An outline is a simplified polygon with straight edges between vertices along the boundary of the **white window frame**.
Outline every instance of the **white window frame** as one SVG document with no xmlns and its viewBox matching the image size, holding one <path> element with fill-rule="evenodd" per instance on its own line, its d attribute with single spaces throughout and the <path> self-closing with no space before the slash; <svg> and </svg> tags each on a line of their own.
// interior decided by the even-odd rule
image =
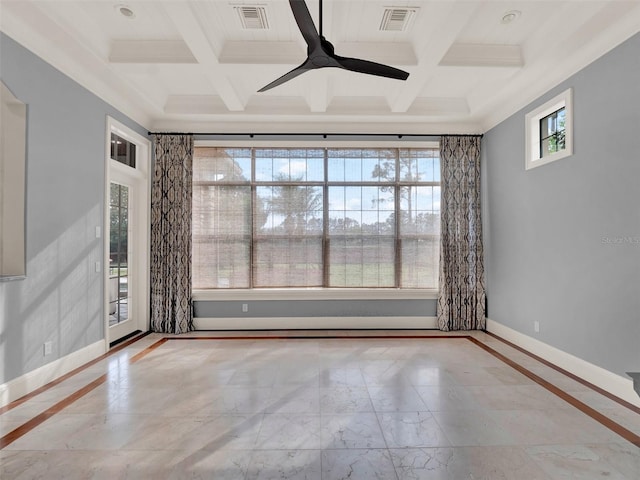
<svg viewBox="0 0 640 480">
<path fill-rule="evenodd" d="M 194 289 L 192 295 L 193 301 L 235 301 L 244 300 L 248 301 L 269 300 L 371 300 L 375 299 L 402 300 L 415 300 L 438 299 L 439 289 L 361 288 L 332 288 L 310 287 L 308 288 L 262 288 L 240 289 Z M 365 142 L 343 141 L 326 141 L 322 142 L 304 141 L 236 141 L 204 140 L 195 140 L 194 147 L 300 147 L 311 148 L 315 147 L 328 148 L 384 148 L 390 146 L 390 142 L 377 141 Z M 439 146 L 439 141 L 403 141 L 393 144 L 394 148 L 434 148 Z"/>
<path fill-rule="evenodd" d="M 527 114 L 525 119 L 526 131 L 526 150 L 525 169 L 527 170 L 547 164 L 567 157 L 573 155 L 573 89 L 569 88 L 563 92 Z M 540 152 L 540 120 L 557 111 L 563 108 L 565 109 L 565 148 L 554 153 L 548 156 L 541 157 Z"/>
</svg>

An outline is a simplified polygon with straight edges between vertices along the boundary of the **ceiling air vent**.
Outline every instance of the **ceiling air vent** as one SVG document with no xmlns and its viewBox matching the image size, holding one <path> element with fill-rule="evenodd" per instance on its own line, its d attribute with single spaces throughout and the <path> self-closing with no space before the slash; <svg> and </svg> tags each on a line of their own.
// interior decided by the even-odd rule
<svg viewBox="0 0 640 480">
<path fill-rule="evenodd" d="M 269 29 L 269 25 L 267 17 L 266 6 L 258 6 L 243 5 L 234 7 L 239 16 L 243 29 Z"/>
<path fill-rule="evenodd" d="M 418 8 L 399 8 L 385 7 L 382 20 L 380 24 L 380 31 L 395 31 L 397 32 L 406 30 L 411 20 L 414 16 Z"/>
</svg>

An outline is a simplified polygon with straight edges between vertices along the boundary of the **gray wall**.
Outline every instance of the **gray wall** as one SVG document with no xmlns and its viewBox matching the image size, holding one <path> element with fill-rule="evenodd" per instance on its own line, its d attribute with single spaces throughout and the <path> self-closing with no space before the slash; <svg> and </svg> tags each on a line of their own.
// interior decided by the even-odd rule
<svg viewBox="0 0 640 480">
<path fill-rule="evenodd" d="M 19 99 L 28 105 L 27 148 L 27 279 L 19 281 L 0 283 L 0 384 L 104 338 L 103 303 L 103 273 L 95 273 L 95 262 L 102 262 L 103 238 L 95 239 L 95 226 L 103 226 L 106 115 L 110 115 L 144 135 L 146 131 L 85 89 L 37 57 L 5 35 L 0 33 L 0 78 Z M 53 341 L 53 354 L 43 357 L 43 343 Z"/>
<path fill-rule="evenodd" d="M 483 149 L 483 165 L 486 267 L 489 318 L 615 373 L 640 371 L 640 39 L 639 33 L 485 134 Z M 525 114 L 569 87 L 574 88 L 574 155 L 556 162 L 525 171 Z M 533 333 L 535 320 L 540 321 L 540 333 Z"/>
<path fill-rule="evenodd" d="M 289 317 L 376 316 L 414 316 L 418 317 L 431 316 L 436 316 L 436 300 L 300 300 L 290 301 L 269 300 L 265 301 L 201 301 L 195 302 L 194 313 L 196 317 L 209 318 L 236 318 Z M 248 303 L 248 313 L 242 313 L 242 303 Z M 391 320 L 388 328 L 394 328 Z"/>
</svg>

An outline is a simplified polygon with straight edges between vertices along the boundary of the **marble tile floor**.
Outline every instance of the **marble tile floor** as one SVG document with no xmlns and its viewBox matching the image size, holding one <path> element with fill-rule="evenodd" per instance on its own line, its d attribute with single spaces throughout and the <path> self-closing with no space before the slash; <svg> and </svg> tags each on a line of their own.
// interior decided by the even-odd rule
<svg viewBox="0 0 640 480">
<path fill-rule="evenodd" d="M 0 451 L 0 478 L 5 479 L 296 479 L 352 480 L 455 479 L 621 479 L 640 479 L 640 448 L 469 339 L 432 331 L 321 332 L 199 332 L 179 337 L 150 334 L 13 408 L 0 410 L 0 440 L 12 438 Z M 632 435 L 640 435 L 640 415 L 485 333 L 473 332 L 472 337 L 625 428 Z M 95 388 L 73 401 L 64 401 L 75 392 L 97 380 Z M 395 335 L 431 338 L 391 338 Z"/>
</svg>

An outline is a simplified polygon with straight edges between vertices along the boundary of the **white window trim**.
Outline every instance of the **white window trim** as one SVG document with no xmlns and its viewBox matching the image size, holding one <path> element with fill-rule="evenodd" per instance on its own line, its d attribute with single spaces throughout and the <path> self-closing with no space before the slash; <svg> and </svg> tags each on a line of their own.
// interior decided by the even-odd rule
<svg viewBox="0 0 640 480">
<path fill-rule="evenodd" d="M 134 227 L 137 241 L 136 248 L 139 253 L 136 263 L 136 268 L 139 278 L 131 286 L 137 290 L 133 294 L 138 300 L 134 305 L 132 312 L 135 324 L 132 328 L 136 330 L 148 331 L 150 322 L 149 303 L 150 294 L 149 275 L 150 255 L 149 251 L 150 239 L 150 199 L 151 180 L 150 173 L 152 145 L 150 140 L 110 116 L 106 116 L 106 135 L 104 205 L 108 205 L 112 175 L 120 173 L 128 176 L 131 181 L 137 182 L 138 195 L 133 201 L 132 211 L 135 210 L 138 219 Z M 109 268 L 109 233 L 110 223 L 109 210 L 105 209 L 102 228 L 104 233 L 103 248 L 104 281 L 103 288 L 104 328 L 107 350 L 110 342 L 121 337 L 121 330 L 128 331 L 130 325 L 126 321 L 121 324 L 121 328 L 109 326 L 109 293 L 107 275 Z M 111 133 L 113 133 L 136 145 L 138 150 L 135 169 L 110 158 Z"/>
<path fill-rule="evenodd" d="M 572 155 L 573 151 L 573 89 L 569 88 L 563 92 L 532 111 L 526 115 L 525 123 L 526 129 L 526 150 L 525 169 L 527 170 L 553 162 Z M 546 157 L 540 157 L 540 120 L 563 107 L 565 108 L 565 148 Z"/>
<path fill-rule="evenodd" d="M 283 300 L 417 300 L 438 299 L 438 291 L 434 289 L 410 289 L 388 288 L 322 288 L 305 288 L 229 289 L 194 290 L 192 294 L 194 301 L 234 301 Z"/>
</svg>

